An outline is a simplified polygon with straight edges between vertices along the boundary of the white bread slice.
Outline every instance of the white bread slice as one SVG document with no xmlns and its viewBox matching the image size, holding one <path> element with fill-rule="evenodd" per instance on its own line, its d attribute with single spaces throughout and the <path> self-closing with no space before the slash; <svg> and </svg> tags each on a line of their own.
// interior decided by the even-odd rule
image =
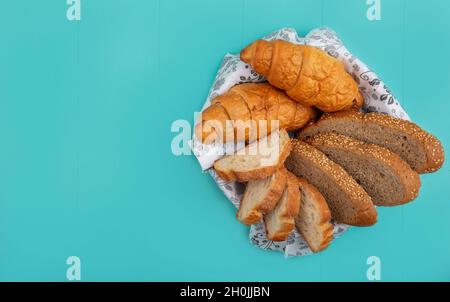
<svg viewBox="0 0 450 302">
<path fill-rule="evenodd" d="M 286 184 L 286 176 L 287 172 L 283 166 L 282 168 L 276 171 L 276 173 L 266 178 L 260 180 L 250 181 L 248 183 L 237 214 L 237 219 L 243 223 L 249 225 L 259 222 L 263 218 L 263 214 L 270 212 L 276 205 L 282 194 Z"/>
<path fill-rule="evenodd" d="M 314 186 L 310 184 L 304 179 L 298 177 L 298 185 L 300 186 L 301 198 L 301 203 L 299 212 L 295 219 L 296 227 L 303 237 L 312 251 L 316 253 L 325 249 L 329 245 L 333 238 L 333 226 L 331 223 L 331 214 L 326 201 L 322 195 Z"/>
<path fill-rule="evenodd" d="M 226 181 L 237 181 L 244 182 L 254 180 L 263 179 L 275 173 L 284 163 L 291 150 L 291 144 L 290 139 L 286 130 L 279 130 L 267 137 L 254 142 L 232 155 L 226 156 L 216 161 L 214 167 L 219 176 Z"/>
<path fill-rule="evenodd" d="M 290 232 L 294 229 L 295 225 L 294 219 L 298 214 L 301 201 L 298 183 L 296 177 L 291 173 L 287 171 L 287 182 L 283 193 L 275 208 L 268 214 L 264 218 L 266 230 L 267 238 L 274 241 L 281 241 L 286 240 Z"/>
</svg>

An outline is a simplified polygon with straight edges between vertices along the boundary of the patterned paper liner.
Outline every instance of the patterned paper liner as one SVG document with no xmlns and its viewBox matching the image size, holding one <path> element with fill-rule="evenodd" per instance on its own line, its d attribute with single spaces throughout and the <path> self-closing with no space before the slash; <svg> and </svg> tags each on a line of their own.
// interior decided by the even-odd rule
<svg viewBox="0 0 450 302">
<path fill-rule="evenodd" d="M 351 54 L 346 48 L 333 30 L 326 28 L 314 29 L 303 38 L 299 37 L 294 28 L 283 28 L 263 38 L 267 40 L 283 39 L 297 44 L 308 45 L 320 48 L 344 63 L 347 72 L 353 76 L 365 98 L 363 112 L 382 112 L 400 118 L 409 120 L 409 116 L 402 107 L 397 99 L 390 91 L 381 79 L 360 60 Z M 264 77 L 256 73 L 250 66 L 239 59 L 239 55 L 226 54 L 224 58 L 203 108 L 207 107 L 213 98 L 227 91 L 236 84 L 251 82 L 260 82 L 265 81 Z M 194 136 L 191 146 L 204 171 L 207 170 L 228 199 L 229 199 L 237 209 L 245 188 L 243 184 L 235 182 L 226 182 L 219 178 L 211 166 L 222 154 L 228 150 L 227 146 L 203 145 Z M 304 256 L 312 253 L 305 241 L 297 230 L 293 231 L 285 242 L 276 242 L 266 239 L 264 226 L 262 222 L 251 226 L 249 234 L 250 242 L 260 248 L 267 250 L 275 250 L 284 252 L 285 257 Z M 347 225 L 334 222 L 334 238 L 338 237 L 350 227 Z"/>
</svg>

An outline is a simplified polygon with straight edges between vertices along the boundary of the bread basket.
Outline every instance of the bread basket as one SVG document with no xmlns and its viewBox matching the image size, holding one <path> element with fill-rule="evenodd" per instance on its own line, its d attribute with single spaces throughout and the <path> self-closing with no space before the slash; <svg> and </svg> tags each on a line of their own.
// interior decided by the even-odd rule
<svg viewBox="0 0 450 302">
<path fill-rule="evenodd" d="M 311 31 L 304 37 L 299 37 L 294 28 L 283 28 L 262 38 L 268 40 L 282 39 L 294 43 L 308 45 L 320 48 L 332 56 L 343 62 L 347 71 L 356 81 L 365 100 L 362 110 L 366 112 L 381 112 L 399 118 L 409 120 L 409 116 L 404 110 L 397 99 L 390 91 L 383 81 L 359 59 L 352 55 L 343 44 L 334 31 L 328 28 L 318 28 Z M 264 77 L 256 73 L 251 67 L 240 60 L 238 55 L 226 54 L 218 71 L 202 110 L 207 107 L 213 98 L 227 91 L 235 85 L 248 82 L 260 82 L 265 81 Z M 233 205 L 238 208 L 245 186 L 236 182 L 226 182 L 219 178 L 212 167 L 213 163 L 229 150 L 234 150 L 234 146 L 220 145 L 203 145 L 194 136 L 190 144 L 194 154 L 197 158 L 203 170 L 209 173 L 213 178 L 218 186 Z M 305 241 L 297 230 L 293 231 L 286 241 L 276 242 L 266 239 L 264 224 L 260 223 L 251 226 L 249 234 L 250 243 L 262 249 L 279 251 L 284 253 L 285 257 L 304 256 L 312 253 Z M 333 222 L 334 227 L 333 238 L 341 236 L 350 226 Z"/>
</svg>

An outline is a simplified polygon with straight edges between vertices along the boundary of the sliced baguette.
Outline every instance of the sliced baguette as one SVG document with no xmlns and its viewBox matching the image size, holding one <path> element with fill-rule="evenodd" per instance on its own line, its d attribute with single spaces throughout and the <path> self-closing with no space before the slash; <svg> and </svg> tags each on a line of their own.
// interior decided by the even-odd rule
<svg viewBox="0 0 450 302">
<path fill-rule="evenodd" d="M 332 160 L 343 167 L 364 189 L 371 197 L 374 204 L 382 206 L 392 206 L 404 204 L 416 198 L 418 194 L 421 184 L 419 176 L 411 167 L 396 154 L 387 149 L 377 145 L 367 143 L 342 135 L 334 133 L 322 133 L 310 137 L 306 141 L 324 153 Z"/>
<path fill-rule="evenodd" d="M 246 225 L 250 225 L 258 222 L 263 218 L 263 214 L 270 212 L 276 205 L 282 194 L 287 182 L 287 171 L 283 166 L 274 174 L 264 179 L 252 181 L 248 181 L 237 215 L 237 219 Z"/>
<path fill-rule="evenodd" d="M 331 214 L 325 199 L 319 191 L 312 185 L 302 178 L 298 178 L 298 184 L 300 187 L 301 197 L 301 201 L 299 213 L 295 218 L 295 224 L 297 229 L 303 237 L 311 250 L 315 253 L 323 250 L 328 247 L 333 238 L 333 226 L 330 221 L 331 219 Z"/>
<path fill-rule="evenodd" d="M 351 225 L 360 226 L 369 226 L 375 224 L 377 220 L 377 212 L 372 202 L 370 197 L 358 183 L 340 166 L 329 159 L 322 152 L 308 144 L 293 138 L 292 142 L 293 148 L 291 153 L 286 162 L 286 167 L 297 176 L 304 178 L 318 189 L 321 194 L 325 197 L 334 219 L 339 222 Z"/>
<path fill-rule="evenodd" d="M 287 182 L 283 193 L 275 208 L 264 217 L 264 219 L 266 230 L 267 238 L 274 241 L 281 241 L 286 240 L 289 234 L 294 228 L 295 224 L 294 220 L 298 213 L 301 202 L 299 188 L 296 177 L 291 173 L 287 171 Z"/>
<path fill-rule="evenodd" d="M 230 155 L 216 161 L 214 167 L 219 176 L 226 181 L 235 181 L 244 182 L 252 180 L 256 180 L 265 178 L 275 173 L 283 164 L 290 152 L 291 148 L 290 139 L 286 130 L 281 130 L 273 133 L 269 136 L 261 139 L 250 144 L 233 155 Z"/>
<path fill-rule="evenodd" d="M 444 161 L 444 150 L 439 140 L 434 136 L 428 133 L 415 124 L 411 122 L 396 118 L 380 113 L 369 113 L 365 114 L 354 111 L 343 111 L 325 115 L 316 123 L 308 126 L 300 132 L 298 137 L 303 140 L 316 134 L 320 133 L 333 132 L 352 137 L 370 143 L 379 145 L 388 149 L 402 157 L 417 173 L 426 173 L 438 170 L 442 165 Z"/>
</svg>

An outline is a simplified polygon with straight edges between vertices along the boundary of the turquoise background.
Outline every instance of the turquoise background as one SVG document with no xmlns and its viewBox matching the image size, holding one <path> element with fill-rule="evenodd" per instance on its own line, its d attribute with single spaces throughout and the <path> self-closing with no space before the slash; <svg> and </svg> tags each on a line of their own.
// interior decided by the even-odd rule
<svg viewBox="0 0 450 302">
<path fill-rule="evenodd" d="M 400 99 L 414 121 L 440 138 L 447 148 L 450 143 L 450 2 L 443 0 L 382 0 L 382 21 L 367 21 L 365 0 L 257 0 L 210 1 L 82 0 L 81 22 L 66 20 L 66 0 L 30 1 L 0 0 L 0 280 L 66 281 L 66 258 L 74 254 L 82 259 L 82 280 L 163 281 L 326 281 L 366 281 L 366 258 L 375 254 L 382 260 L 382 280 L 450 280 L 450 180 L 448 163 L 438 173 L 422 176 L 423 187 L 417 200 L 403 207 L 379 209 L 379 223 L 371 228 L 352 228 L 321 254 L 285 260 L 281 254 L 259 250 L 248 243 L 247 228 L 235 220 L 235 211 L 207 174 L 202 174 L 194 156 L 175 157 L 171 152 L 171 123 L 177 119 L 193 120 L 193 112 L 200 109 L 224 54 L 238 51 L 253 40 L 285 26 L 294 27 L 302 34 L 324 24 L 336 30 L 350 50 L 374 69 Z"/>
</svg>

